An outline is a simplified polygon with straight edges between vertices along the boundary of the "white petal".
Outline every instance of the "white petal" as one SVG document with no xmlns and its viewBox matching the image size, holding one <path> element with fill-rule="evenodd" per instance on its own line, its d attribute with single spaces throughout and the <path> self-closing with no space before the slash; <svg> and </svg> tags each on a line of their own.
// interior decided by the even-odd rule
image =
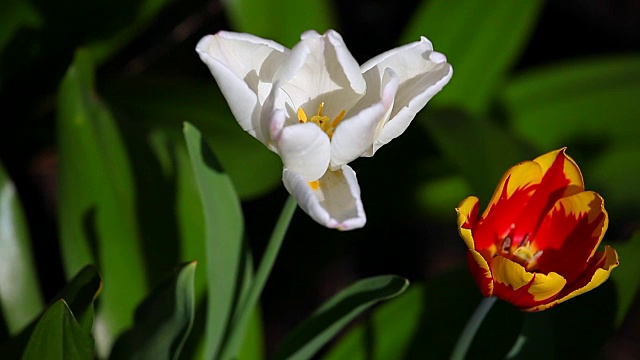
<svg viewBox="0 0 640 360">
<path fill-rule="evenodd" d="M 341 110 L 351 108 L 362 96 L 366 89 L 366 85 L 357 62 L 350 53 L 339 34 L 333 30 L 321 36 L 314 32 L 307 32 L 303 34 L 302 39 L 291 51 L 291 55 L 274 76 L 282 83 L 282 89 L 295 109 L 301 107 L 308 113 L 315 113 L 321 101 L 325 103 L 325 113 L 330 117 L 338 114 Z"/>
<path fill-rule="evenodd" d="M 286 188 L 296 199 L 302 209 L 317 222 L 329 228 L 335 228 L 341 230 L 350 230 L 363 227 L 366 222 L 366 217 L 360 197 L 360 190 L 355 173 L 350 167 L 345 165 L 340 170 L 334 171 L 328 170 L 318 182 L 318 187 L 315 191 L 302 176 L 288 169 L 283 170 L 283 181 Z"/>
<path fill-rule="evenodd" d="M 317 180 L 323 175 L 328 167 L 330 160 L 330 141 L 327 135 L 315 123 L 306 123 L 284 126 L 274 138 L 277 150 L 283 161 L 284 167 L 299 174 L 308 182 Z"/>
<path fill-rule="evenodd" d="M 386 69 L 382 84 L 377 84 L 368 89 L 367 95 L 356 105 L 356 109 L 362 102 L 375 101 L 372 105 L 358 112 L 353 116 L 342 121 L 336 129 L 331 142 L 331 169 L 335 170 L 364 154 L 365 152 L 370 151 L 378 133 L 385 122 L 391 110 L 394 103 L 394 99 L 398 86 L 398 79 L 392 69 Z M 351 113 L 356 110 L 355 108 L 350 110 Z"/>
<path fill-rule="evenodd" d="M 251 35 L 226 32 L 221 32 L 215 35 L 209 35 L 202 38 L 197 45 L 196 49 L 202 61 L 207 65 L 218 84 L 234 116 L 243 129 L 262 142 L 266 144 L 268 140 L 262 132 L 260 127 L 261 99 L 265 97 L 271 86 L 270 83 L 277 66 L 286 57 L 288 50 L 277 43 L 259 38 Z"/>
<path fill-rule="evenodd" d="M 437 92 L 448 82 L 452 75 L 452 66 L 447 63 L 444 55 L 433 51 L 431 43 L 424 37 L 418 42 L 411 43 L 384 53 L 361 65 L 367 79 L 377 73 L 382 77 L 386 68 L 391 68 L 396 72 L 400 82 L 393 107 L 388 121 L 379 132 L 371 150 L 365 156 L 371 156 L 382 146 L 403 133 L 416 115 Z"/>
</svg>

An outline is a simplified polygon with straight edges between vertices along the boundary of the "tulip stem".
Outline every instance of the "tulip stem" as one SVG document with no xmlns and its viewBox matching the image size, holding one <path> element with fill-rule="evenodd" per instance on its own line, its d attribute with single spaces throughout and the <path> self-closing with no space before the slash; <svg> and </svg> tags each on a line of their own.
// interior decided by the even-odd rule
<svg viewBox="0 0 640 360">
<path fill-rule="evenodd" d="M 287 231 L 290 222 L 297 207 L 297 203 L 294 197 L 290 195 L 287 200 L 277 221 L 251 285 L 244 302 L 239 307 L 237 312 L 233 318 L 231 325 L 229 339 L 224 348 L 222 354 L 221 359 L 233 359 L 237 358 L 243 340 L 245 335 L 247 325 L 251 315 L 254 311 L 274 264 Z"/>
<path fill-rule="evenodd" d="M 464 359 L 477 331 L 482 323 L 487 314 L 491 309 L 497 298 L 493 296 L 491 297 L 487 297 L 482 300 L 469 320 L 466 325 L 454 348 L 454 350 L 451 356 L 451 360 L 462 360 Z"/>
</svg>

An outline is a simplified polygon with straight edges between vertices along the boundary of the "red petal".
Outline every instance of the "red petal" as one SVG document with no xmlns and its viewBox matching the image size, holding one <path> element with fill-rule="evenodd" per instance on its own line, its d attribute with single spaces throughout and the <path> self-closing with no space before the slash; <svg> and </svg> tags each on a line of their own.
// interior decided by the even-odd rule
<svg viewBox="0 0 640 360">
<path fill-rule="evenodd" d="M 559 200 L 544 219 L 537 233 L 532 240 L 537 248 L 544 251 L 537 261 L 540 272 L 545 273 L 554 271 L 564 276 L 570 284 L 584 271 L 590 258 L 599 244 L 606 230 L 608 223 L 607 213 L 604 209 L 603 200 L 598 194 L 589 191 L 579 193 Z"/>
</svg>

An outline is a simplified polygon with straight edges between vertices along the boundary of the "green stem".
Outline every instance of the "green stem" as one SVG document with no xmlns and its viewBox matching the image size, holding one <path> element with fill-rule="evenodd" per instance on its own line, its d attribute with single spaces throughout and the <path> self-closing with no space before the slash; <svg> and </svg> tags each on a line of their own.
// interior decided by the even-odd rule
<svg viewBox="0 0 640 360">
<path fill-rule="evenodd" d="M 239 306 L 237 315 L 234 319 L 229 339 L 222 353 L 221 359 L 225 360 L 237 358 L 246 330 L 249 319 L 257 304 L 276 259 L 293 215 L 297 207 L 297 203 L 293 196 L 289 196 L 284 206 L 270 238 L 245 302 Z"/>
<path fill-rule="evenodd" d="M 451 360 L 462 360 L 464 359 L 477 331 L 482 323 L 485 317 L 497 299 L 496 297 L 487 297 L 482 300 L 469 320 L 466 325 L 454 348 L 451 358 Z"/>
</svg>

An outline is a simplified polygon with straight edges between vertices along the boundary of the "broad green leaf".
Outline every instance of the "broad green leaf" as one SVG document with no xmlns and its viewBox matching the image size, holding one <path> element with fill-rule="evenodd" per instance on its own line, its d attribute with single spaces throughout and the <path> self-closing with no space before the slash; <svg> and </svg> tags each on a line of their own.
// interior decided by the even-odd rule
<svg viewBox="0 0 640 360">
<path fill-rule="evenodd" d="M 618 243 L 610 244 L 617 252 L 619 256 L 620 265 L 612 271 L 611 276 L 615 284 L 617 295 L 617 303 L 616 325 L 622 324 L 634 299 L 640 293 L 638 289 L 640 286 L 640 264 L 637 260 L 640 256 L 640 233 L 637 233 L 624 243 Z"/>
<path fill-rule="evenodd" d="M 83 330 L 88 334 L 92 332 L 94 317 L 94 302 L 101 290 L 102 286 L 102 282 L 95 266 L 88 265 L 72 278 L 68 284 L 55 296 L 50 305 L 52 305 L 62 299 L 74 315 L 74 317 Z M 2 354 L 4 359 L 20 359 L 37 324 L 40 319 L 35 319 L 9 342 L 0 346 L 0 354 Z"/>
<path fill-rule="evenodd" d="M 78 324 L 69 308 L 64 300 L 59 300 L 50 307 L 39 321 L 30 339 L 22 359 L 25 360 L 40 360 L 44 359 L 51 360 L 89 360 L 94 358 L 94 342 L 90 335 Z"/>
<path fill-rule="evenodd" d="M 322 33 L 331 28 L 335 28 L 335 22 L 333 18 L 332 2 L 325 0 L 309 0 L 305 1 L 287 0 L 222 0 L 230 20 L 234 31 L 247 32 L 268 39 L 274 40 L 288 47 L 292 46 L 299 41 L 301 35 L 304 31 L 313 30 Z"/>
<path fill-rule="evenodd" d="M 214 358 L 219 351 L 228 326 L 242 279 L 240 272 L 246 252 L 244 248 L 243 234 L 244 230 L 243 219 L 239 201 L 230 178 L 224 172 L 220 164 L 200 133 L 193 125 L 185 122 L 184 131 L 188 151 L 204 211 L 206 238 L 206 249 L 208 269 L 207 276 L 208 283 L 207 310 L 207 319 L 205 336 L 206 342 L 205 355 L 207 359 Z"/>
<path fill-rule="evenodd" d="M 504 172 L 514 165 L 525 160 L 532 159 L 537 155 L 516 138 L 497 125 L 485 119 L 468 116 L 461 112 L 453 111 L 440 111 L 430 113 L 428 117 L 420 117 L 419 121 L 427 128 L 434 142 L 441 152 L 444 158 L 457 168 L 474 191 L 472 195 L 476 195 L 486 204 Z"/>
<path fill-rule="evenodd" d="M 637 100 L 640 89 L 640 56 L 621 56 L 608 58 L 585 59 L 552 65 L 525 73 L 509 82 L 501 98 L 513 130 L 518 134 L 525 137 L 539 149 L 545 151 L 575 143 L 592 142 L 598 144 L 609 142 L 617 142 L 624 138 L 636 140 L 637 120 L 640 116 L 640 104 Z"/>
<path fill-rule="evenodd" d="M 170 279 L 155 289 L 151 293 L 138 308 L 135 315 L 133 328 L 123 334 L 115 344 L 110 357 L 112 359 L 172 359 L 177 360 L 189 334 L 193 323 L 195 310 L 194 284 L 196 261 L 185 265 Z"/>
<path fill-rule="evenodd" d="M 9 42 L 17 31 L 22 27 L 37 28 L 41 26 L 43 21 L 41 16 L 37 9 L 28 1 L 24 0 L 3 0 L 0 4 L 0 55 Z"/>
<path fill-rule="evenodd" d="M 457 339 L 461 333 L 463 328 L 482 298 L 478 289 L 467 268 L 441 275 L 425 283 L 414 283 L 406 293 L 383 304 L 371 313 L 369 317 L 346 333 L 326 355 L 324 360 L 352 360 L 417 359 L 426 358 L 442 359 L 449 358 Z M 483 358 L 503 358 L 516 338 L 522 320 L 521 313 L 505 302 L 498 301 L 489 312 L 470 347 L 470 355 L 483 354 Z M 495 338 L 500 338 L 501 342 L 496 342 Z M 511 320 L 505 322 L 505 317 Z"/>
<path fill-rule="evenodd" d="M 408 287 L 408 280 L 394 275 L 384 275 L 361 280 L 341 291 L 325 303 L 310 317 L 301 323 L 285 340 L 275 356 L 276 359 L 309 359 L 339 331 L 358 315 L 379 301 L 394 297 L 402 293 Z"/>
<path fill-rule="evenodd" d="M 60 163 L 58 198 L 61 248 L 65 272 L 69 276 L 88 264 L 97 264 L 104 279 L 104 287 L 98 312 L 100 319 L 98 333 L 104 336 L 97 338 L 99 350 L 104 351 L 115 335 L 130 325 L 135 307 L 146 293 L 147 283 L 135 210 L 134 185 L 126 152 L 114 120 L 108 110 L 95 93 L 93 67 L 87 51 L 78 51 L 61 84 L 58 97 L 57 125 Z"/>
<path fill-rule="evenodd" d="M 131 41 L 141 32 L 148 27 L 154 18 L 171 0 L 143 0 L 139 6 L 137 15 L 131 24 L 123 28 L 110 38 L 96 41 L 88 45 L 88 50 L 97 63 L 103 63 L 110 57 Z"/>
<path fill-rule="evenodd" d="M 42 311 L 44 304 L 38 281 L 28 233 L 22 208 L 14 184 L 9 178 L 0 163 L 0 299 L 0 309 L 11 335 L 15 335 L 27 325 Z"/>
<path fill-rule="evenodd" d="M 143 123 L 150 129 L 161 129 L 170 136 L 176 134 L 182 137 L 182 125 L 186 120 L 200 129 L 205 137 L 210 141 L 212 149 L 234 184 L 239 196 L 243 199 L 255 198 L 275 189 L 281 183 L 282 171 L 282 163 L 278 156 L 267 149 L 264 145 L 242 130 L 231 113 L 227 104 L 212 78 L 205 82 L 199 82 L 174 79 L 150 78 L 144 79 L 137 78 L 133 80 L 114 82 L 106 90 L 106 97 L 112 105 L 130 118 Z"/>
<path fill-rule="evenodd" d="M 442 93 L 437 95 L 432 101 L 432 105 L 457 107 L 477 115 L 486 113 L 499 88 L 522 51 L 531 33 L 544 2 L 539 0 L 525 0 L 521 1 L 501 0 L 489 3 L 481 0 L 424 0 L 413 16 L 402 37 L 402 44 L 418 40 L 421 36 L 425 36 L 433 42 L 435 50 L 445 54 L 454 69 L 454 76 Z"/>
</svg>

